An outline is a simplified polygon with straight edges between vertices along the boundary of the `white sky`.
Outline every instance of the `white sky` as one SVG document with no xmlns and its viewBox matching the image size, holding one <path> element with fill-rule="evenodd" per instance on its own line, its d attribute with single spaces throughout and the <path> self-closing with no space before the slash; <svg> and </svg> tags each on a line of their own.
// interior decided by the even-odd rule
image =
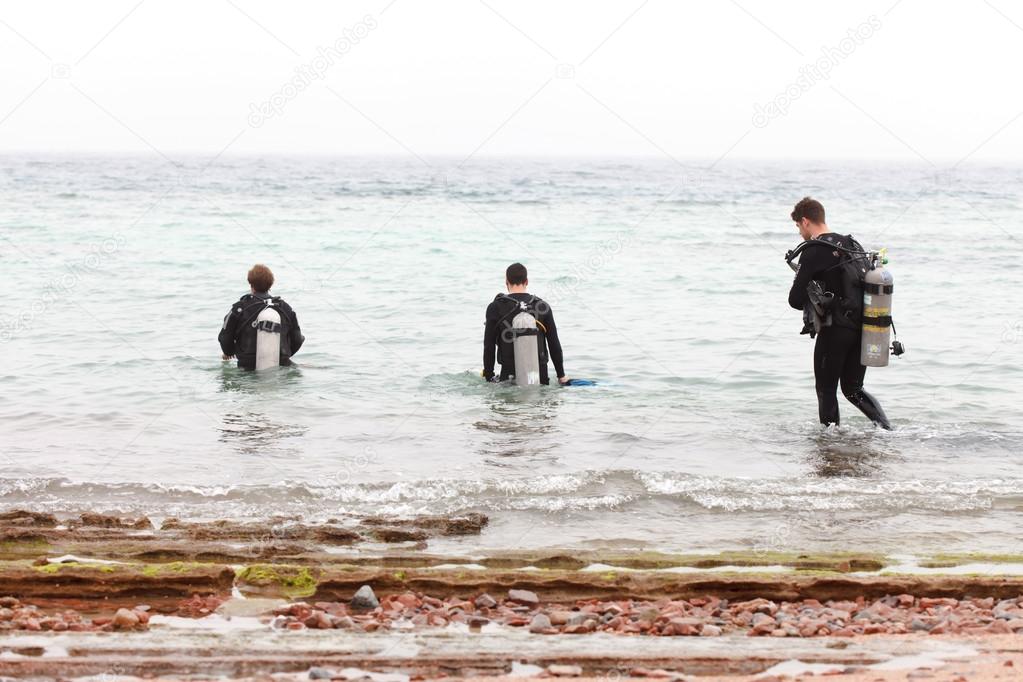
<svg viewBox="0 0 1023 682">
<path fill-rule="evenodd" d="M 671 155 L 677 158 L 895 158 L 952 164 L 969 155 L 973 161 L 1020 161 L 1023 144 L 1023 94 L 1018 67 L 1023 63 L 1023 4 L 1006 0 L 888 0 L 851 3 L 793 0 L 614 0 L 434 0 L 320 1 L 216 0 L 108 0 L 86 1 L 0 3 L 0 151 L 96 151 L 225 154 L 271 153 L 469 155 Z M 250 103 L 266 101 L 323 47 L 369 16 L 377 26 L 325 73 L 258 128 L 249 124 Z M 765 104 L 795 82 L 803 68 L 873 15 L 878 29 L 833 67 L 830 78 L 801 89 L 787 113 L 758 128 L 752 124 L 755 103 Z"/>
</svg>

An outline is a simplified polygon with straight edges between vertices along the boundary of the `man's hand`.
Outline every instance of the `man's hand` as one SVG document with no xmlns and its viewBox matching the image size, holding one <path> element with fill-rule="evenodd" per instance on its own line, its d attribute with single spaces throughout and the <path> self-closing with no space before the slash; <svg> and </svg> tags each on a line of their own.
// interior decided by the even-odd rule
<svg viewBox="0 0 1023 682">
<path fill-rule="evenodd" d="M 235 356 L 232 355 L 222 354 L 222 360 L 224 361 L 228 361 L 234 359 Z"/>
<path fill-rule="evenodd" d="M 565 385 L 569 383 L 571 380 L 568 376 L 563 376 L 565 377 L 559 377 L 558 380 L 561 385 Z"/>
</svg>

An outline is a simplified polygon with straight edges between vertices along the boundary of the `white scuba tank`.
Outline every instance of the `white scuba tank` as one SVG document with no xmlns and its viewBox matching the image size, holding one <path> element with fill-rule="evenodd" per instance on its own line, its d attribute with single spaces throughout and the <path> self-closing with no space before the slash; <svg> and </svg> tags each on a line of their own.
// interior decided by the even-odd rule
<svg viewBox="0 0 1023 682">
<path fill-rule="evenodd" d="M 278 311 L 268 304 L 253 323 L 256 328 L 256 349 L 255 370 L 260 370 L 278 367 L 280 362 L 281 332 L 281 317 Z"/>
<path fill-rule="evenodd" d="M 893 276 L 879 264 L 875 268 L 868 271 L 863 279 L 863 319 L 861 343 L 861 364 L 868 367 L 883 367 L 888 365 L 891 340 Z"/>
<path fill-rule="evenodd" d="M 512 325 L 515 334 L 513 343 L 515 372 L 515 381 L 518 386 L 540 385 L 540 374 L 537 321 L 529 312 L 521 312 L 513 318 Z"/>
</svg>

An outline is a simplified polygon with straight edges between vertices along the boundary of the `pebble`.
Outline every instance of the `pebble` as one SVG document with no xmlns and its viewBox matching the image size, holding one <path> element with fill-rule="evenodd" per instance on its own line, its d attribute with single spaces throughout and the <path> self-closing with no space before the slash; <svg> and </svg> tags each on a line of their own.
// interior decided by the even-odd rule
<svg viewBox="0 0 1023 682">
<path fill-rule="evenodd" d="M 582 670 L 580 666 L 574 665 L 560 665 L 554 664 L 547 667 L 548 674 L 558 677 L 578 677 L 582 675 Z"/>
<path fill-rule="evenodd" d="M 133 611 L 125 608 L 122 608 L 117 610 L 111 622 L 114 628 L 120 630 L 132 630 L 139 626 L 140 620 L 137 614 Z"/>
<path fill-rule="evenodd" d="M 476 608 L 493 608 L 497 606 L 497 602 L 488 594 L 485 593 L 476 598 L 475 603 Z"/>
<path fill-rule="evenodd" d="M 350 603 L 351 609 L 359 611 L 370 611 L 377 608 L 380 604 L 371 586 L 367 585 L 363 585 L 354 595 Z"/>
<path fill-rule="evenodd" d="M 554 631 L 551 620 L 546 614 L 538 613 L 533 618 L 529 626 L 529 631 L 532 633 L 546 633 Z"/>
<path fill-rule="evenodd" d="M 562 610 L 553 610 L 548 615 L 552 625 L 558 626 L 567 625 L 573 615 L 574 612 Z"/>
<path fill-rule="evenodd" d="M 539 604 L 539 597 L 533 592 L 528 590 L 512 589 L 508 593 L 508 597 L 510 601 L 528 606 L 534 606 Z"/>
<path fill-rule="evenodd" d="M 570 616 L 566 623 L 569 626 L 578 626 L 592 623 L 595 619 L 594 614 L 577 612 Z"/>
</svg>

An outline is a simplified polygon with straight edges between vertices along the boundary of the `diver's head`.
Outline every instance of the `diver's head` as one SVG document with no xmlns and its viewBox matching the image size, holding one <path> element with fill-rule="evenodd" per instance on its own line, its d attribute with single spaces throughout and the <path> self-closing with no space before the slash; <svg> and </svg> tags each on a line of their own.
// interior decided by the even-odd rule
<svg viewBox="0 0 1023 682">
<path fill-rule="evenodd" d="M 520 263 L 514 263 L 506 269 L 506 286 L 509 293 L 522 293 L 526 291 L 528 286 L 528 277 L 526 267 Z"/>
<path fill-rule="evenodd" d="M 804 197 L 795 206 L 791 214 L 791 218 L 796 224 L 800 234 L 804 240 L 809 240 L 829 231 L 825 219 L 825 209 L 820 202 L 810 197 Z"/>
<path fill-rule="evenodd" d="M 255 264 L 248 272 L 247 279 L 253 293 L 267 293 L 274 283 L 274 276 L 271 270 L 266 266 L 262 264 Z"/>
</svg>

